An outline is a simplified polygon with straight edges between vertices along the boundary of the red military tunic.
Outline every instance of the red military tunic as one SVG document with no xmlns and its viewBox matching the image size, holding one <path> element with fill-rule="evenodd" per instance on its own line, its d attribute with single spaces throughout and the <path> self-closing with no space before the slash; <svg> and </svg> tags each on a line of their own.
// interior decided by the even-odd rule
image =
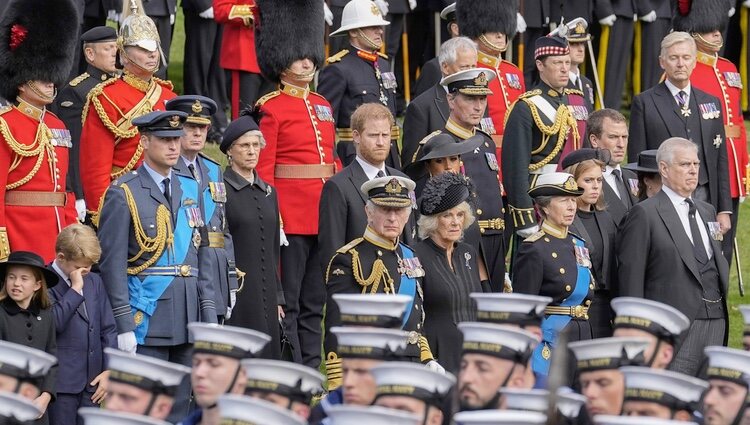
<svg viewBox="0 0 750 425">
<path fill-rule="evenodd" d="M 99 84 L 91 91 L 82 115 L 84 120 L 81 134 L 80 159 L 81 178 L 87 209 L 93 213 L 97 212 L 104 193 L 112 181 L 138 167 L 142 161 L 142 148 L 140 144 L 140 134 L 130 121 L 154 110 L 165 110 L 166 101 L 175 97 L 171 82 L 153 78 L 149 84 L 139 80 L 135 81 L 127 73 L 124 77 L 109 80 Z"/>
<path fill-rule="evenodd" d="M 698 52 L 696 67 L 691 76 L 691 84 L 697 88 L 706 92 L 718 98 L 722 106 L 722 115 L 724 119 L 729 176 L 731 197 L 735 198 L 747 196 L 747 168 L 748 162 L 747 139 L 741 106 L 742 82 L 734 64 L 727 59 Z"/>
<path fill-rule="evenodd" d="M 327 179 L 335 173 L 336 167 L 334 163 L 335 125 L 331 105 L 324 97 L 314 92 L 289 85 L 283 85 L 281 90 L 274 91 L 258 100 L 257 105 L 261 112 L 260 129 L 264 136 L 267 145 L 261 151 L 256 169 L 261 179 L 277 189 L 279 207 L 285 233 L 299 235 L 316 235 L 318 231 L 318 206 L 323 186 Z"/>
<path fill-rule="evenodd" d="M 237 70 L 254 73 L 260 73 L 255 50 L 254 23 L 257 7 L 254 0 L 213 0 L 214 20 L 223 26 L 223 30 L 220 60 L 220 66 L 225 69 L 232 70 Z"/>
<path fill-rule="evenodd" d="M 4 201 L 0 207 L 0 228 L 7 228 L 7 240 L 1 239 L 6 235 L 0 235 L 0 259 L 4 260 L 8 253 L 5 249 L 31 251 L 40 255 L 47 263 L 55 257 L 55 240 L 62 228 L 77 222 L 74 193 L 65 191 L 71 144 L 70 132 L 66 129 L 64 123 L 49 111 L 44 112 L 21 101 L 18 107 L 9 107 L 0 111 L 0 170 L 0 194 Z"/>
</svg>

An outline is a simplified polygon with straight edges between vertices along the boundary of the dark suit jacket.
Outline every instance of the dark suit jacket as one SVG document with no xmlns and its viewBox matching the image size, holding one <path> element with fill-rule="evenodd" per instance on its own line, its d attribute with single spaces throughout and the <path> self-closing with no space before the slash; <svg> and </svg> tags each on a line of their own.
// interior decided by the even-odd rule
<svg viewBox="0 0 750 425">
<path fill-rule="evenodd" d="M 123 8 L 122 0 L 86 0 L 82 12 L 82 16 L 93 18 L 106 18 L 107 12 L 114 9 L 117 13 L 121 13 Z"/>
<path fill-rule="evenodd" d="M 692 321 L 703 304 L 699 267 L 694 255 L 691 242 L 670 199 L 665 193 L 660 191 L 656 195 L 637 204 L 631 209 L 618 233 L 617 252 L 619 266 L 617 295 L 650 299 L 671 305 L 681 311 Z M 720 279 L 720 288 L 726 301 L 729 273 L 729 267 L 721 252 L 721 243 L 712 239 L 711 243 Z M 695 199 L 697 210 L 704 221 L 712 221 L 717 213 L 711 205 Z"/>
<path fill-rule="evenodd" d="M 676 103 L 665 83 L 663 82 L 635 97 L 632 103 L 629 132 L 628 158 L 636 158 L 642 150 L 657 149 L 663 141 L 671 137 L 680 137 L 687 138 L 684 122 Z M 702 151 L 708 176 L 708 189 L 711 203 L 719 212 L 732 211 L 728 174 L 727 151 L 725 145 L 726 141 L 723 123 L 724 119 L 720 116 L 714 119 L 700 119 L 701 129 L 700 140 L 693 140 Z M 713 103 L 721 110 L 721 104 L 718 99 L 692 86 L 689 102 L 691 112 L 701 118 L 699 104 Z M 719 136 L 722 142 L 717 146 L 713 143 Z"/>
<path fill-rule="evenodd" d="M 367 225 L 367 219 L 365 211 L 366 195 L 361 192 L 360 187 L 368 178 L 358 161 L 354 160 L 351 164 L 329 179 L 324 185 L 319 206 L 319 226 L 318 241 L 320 248 L 320 259 L 323 272 L 327 270 L 328 263 L 336 251 L 350 241 L 363 235 Z M 403 239 L 405 244 L 410 245 L 414 238 L 414 216 L 413 213 L 405 228 Z M 406 175 L 391 167 L 386 167 L 387 175 L 392 175 L 406 177 Z"/>
<path fill-rule="evenodd" d="M 573 19 L 579 17 L 583 18 L 591 25 L 594 9 L 594 0 L 550 0 L 550 22 L 560 23 L 561 17 L 564 17 L 565 22 L 568 22 Z"/>
<path fill-rule="evenodd" d="M 144 0 L 143 3 L 145 13 L 149 16 L 168 16 L 176 13 L 177 0 Z"/>
<path fill-rule="evenodd" d="M 519 11 L 523 16 L 529 28 L 541 28 L 549 24 L 550 12 L 550 0 L 522 0 L 519 5 Z"/>
<path fill-rule="evenodd" d="M 450 114 L 449 106 L 447 100 L 447 94 L 443 86 L 437 84 L 419 96 L 411 102 L 407 108 L 403 124 L 404 135 L 402 140 L 401 159 L 402 169 L 412 162 L 412 158 L 418 147 L 421 140 L 432 132 L 444 128 Z"/>
<path fill-rule="evenodd" d="M 49 294 L 52 305 L 51 309 L 55 320 L 57 339 L 57 355 L 59 363 L 57 386 L 57 393 L 76 394 L 82 392 L 95 377 L 106 369 L 105 359 L 103 353 L 105 347 L 117 348 L 117 332 L 111 306 L 101 278 L 95 273 L 89 273 L 84 277 L 83 296 L 71 289 L 60 275 L 60 283 L 49 290 Z M 49 270 L 55 270 L 50 265 Z"/>
<path fill-rule="evenodd" d="M 422 65 L 420 75 L 415 84 L 413 96 L 415 100 L 423 93 L 427 91 L 439 83 L 442 78 L 442 74 L 439 62 L 438 57 L 434 57 Z"/>
<path fill-rule="evenodd" d="M 200 13 L 213 6 L 213 0 L 182 0 L 181 3 L 182 8 L 187 11 L 191 11 L 195 13 Z"/>
<path fill-rule="evenodd" d="M 609 184 L 605 181 L 603 184 L 603 193 L 607 211 L 612 217 L 615 223 L 619 225 L 627 213 L 628 209 L 621 199 L 617 195 Z M 637 179 L 637 175 L 633 172 L 629 170 L 621 168 L 623 181 L 628 188 L 628 179 Z M 629 190 L 626 195 L 630 197 L 632 206 L 639 201 Z"/>
</svg>

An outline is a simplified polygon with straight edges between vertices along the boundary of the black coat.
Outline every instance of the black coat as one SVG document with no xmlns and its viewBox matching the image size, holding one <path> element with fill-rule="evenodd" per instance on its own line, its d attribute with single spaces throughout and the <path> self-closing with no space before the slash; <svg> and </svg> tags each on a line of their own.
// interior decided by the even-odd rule
<svg viewBox="0 0 750 425">
<path fill-rule="evenodd" d="M 437 84 L 414 99 L 407 108 L 404 120 L 403 127 L 404 134 L 402 139 L 401 162 L 403 168 L 412 163 L 413 157 L 419 146 L 419 142 L 431 133 L 437 130 L 443 129 L 450 115 L 449 106 L 447 100 L 447 94 L 443 86 Z"/>
<path fill-rule="evenodd" d="M 440 82 L 442 78 L 442 74 L 439 62 L 438 57 L 434 57 L 423 64 L 420 71 L 420 75 L 415 84 L 413 96 L 415 101 L 423 92 L 427 91 Z"/>
<path fill-rule="evenodd" d="M 226 214 L 230 232 L 235 242 L 234 249 L 237 268 L 246 274 L 237 295 L 237 301 L 230 319 L 225 324 L 248 328 L 265 333 L 273 338 L 264 349 L 262 357 L 267 358 L 280 359 L 280 337 L 277 306 L 284 304 L 280 278 L 278 272 L 280 245 L 280 219 L 276 191 L 257 176 L 252 184 L 228 167 L 224 172 L 224 180 L 227 193 Z"/>
<path fill-rule="evenodd" d="M 522 0 L 519 9 L 525 20 L 528 27 L 531 28 L 541 28 L 546 26 L 549 24 L 551 11 L 550 4 L 550 0 Z"/>
<path fill-rule="evenodd" d="M 603 250 L 601 254 L 603 259 L 601 269 L 596 266 L 592 267 L 592 273 L 596 281 L 596 289 L 609 289 L 615 285 L 617 276 L 615 241 L 617 230 L 616 223 L 607 211 L 594 211 L 593 215 L 599 231 L 597 235 L 592 235 L 586 230 L 580 217 L 581 213 L 577 214 L 572 225 L 570 227 L 570 231 L 579 236 L 584 240 L 587 249 L 589 249 L 590 255 L 594 250 L 594 246 L 592 237 L 596 236 L 601 238 Z"/>
</svg>

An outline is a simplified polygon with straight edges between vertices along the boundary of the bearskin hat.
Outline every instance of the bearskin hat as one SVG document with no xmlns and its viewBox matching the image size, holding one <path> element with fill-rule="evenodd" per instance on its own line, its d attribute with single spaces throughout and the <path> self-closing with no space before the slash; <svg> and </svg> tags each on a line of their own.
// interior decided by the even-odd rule
<svg viewBox="0 0 750 425">
<path fill-rule="evenodd" d="M 257 0 L 260 17 L 260 25 L 256 25 L 255 35 L 256 53 L 260 69 L 263 75 L 270 80 L 278 83 L 282 72 L 290 66 L 296 60 L 307 58 L 311 60 L 317 68 L 323 64 L 324 46 L 324 21 L 323 2 L 319 0 Z"/>
<path fill-rule="evenodd" d="M 501 32 L 507 35 L 509 44 L 515 35 L 517 30 L 517 13 L 519 9 L 518 0 L 459 0 L 456 4 L 456 15 L 460 33 L 464 36 L 475 39 L 487 32 Z"/>
<path fill-rule="evenodd" d="M 728 7 L 725 0 L 673 0 L 673 7 L 674 15 L 672 21 L 673 30 L 691 33 L 709 33 L 717 30 L 722 31 L 727 27 L 729 19 L 728 14 Z"/>
<path fill-rule="evenodd" d="M 72 0 L 13 0 L 7 7 L 0 22 L 0 96 L 12 101 L 18 94 L 17 87 L 27 81 L 36 80 L 52 82 L 59 86 L 65 83 L 72 69 L 77 43 L 79 20 L 77 9 Z"/>
</svg>

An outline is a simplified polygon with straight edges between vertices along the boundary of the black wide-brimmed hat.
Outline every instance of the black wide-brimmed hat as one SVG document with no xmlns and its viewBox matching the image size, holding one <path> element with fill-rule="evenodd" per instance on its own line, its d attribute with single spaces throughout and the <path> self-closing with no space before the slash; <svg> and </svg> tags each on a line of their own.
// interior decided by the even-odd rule
<svg viewBox="0 0 750 425">
<path fill-rule="evenodd" d="M 457 206 L 463 202 L 468 200 L 471 194 L 470 187 L 465 176 L 449 172 L 446 172 L 430 178 L 426 184 L 420 200 L 420 214 L 429 216 L 439 214 Z"/>
<path fill-rule="evenodd" d="M 47 287 L 50 288 L 54 286 L 58 283 L 59 279 L 58 275 L 53 271 L 49 270 L 46 266 L 41 256 L 35 253 L 27 251 L 15 251 L 10 253 L 7 261 L 0 263 L 0 286 L 4 285 L 7 270 L 9 266 L 27 266 L 39 269 L 44 277 Z"/>
<path fill-rule="evenodd" d="M 629 170 L 637 172 L 659 174 L 658 164 L 656 160 L 656 156 L 657 150 L 646 150 L 639 153 L 637 162 L 630 163 L 622 167 Z"/>
<path fill-rule="evenodd" d="M 418 179 L 425 174 L 427 160 L 445 158 L 464 154 L 472 151 L 481 145 L 483 141 L 482 136 L 476 135 L 469 138 L 461 142 L 456 142 L 453 137 L 445 133 L 441 133 L 431 137 L 422 145 L 417 159 L 406 167 L 404 171 L 414 180 Z"/>
</svg>

